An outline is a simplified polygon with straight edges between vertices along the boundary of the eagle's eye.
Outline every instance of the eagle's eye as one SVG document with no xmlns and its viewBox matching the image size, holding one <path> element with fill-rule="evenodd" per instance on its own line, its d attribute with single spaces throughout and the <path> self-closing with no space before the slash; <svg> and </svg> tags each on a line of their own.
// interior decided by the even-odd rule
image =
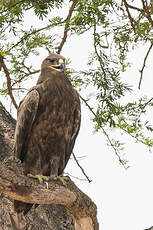
<svg viewBox="0 0 153 230">
<path fill-rule="evenodd" d="M 51 62 L 49 63 L 54 63 L 54 60 L 52 59 L 48 60 Z"/>
<path fill-rule="evenodd" d="M 47 60 L 52 64 L 57 60 L 54 58 L 52 59 L 48 58 L 45 60 Z"/>
</svg>

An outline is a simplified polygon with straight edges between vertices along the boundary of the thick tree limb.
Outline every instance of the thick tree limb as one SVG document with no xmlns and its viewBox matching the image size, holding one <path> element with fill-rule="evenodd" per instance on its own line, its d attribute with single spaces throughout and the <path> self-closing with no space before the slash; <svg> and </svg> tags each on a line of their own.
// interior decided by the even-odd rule
<svg viewBox="0 0 153 230">
<path fill-rule="evenodd" d="M 37 180 L 24 176 L 23 172 L 22 165 L 19 161 L 14 159 L 14 161 L 12 157 L 3 164 L 0 164 L 0 192 L 14 199 L 29 203 L 40 204 L 59 204 L 64 206 L 73 217 L 75 225 L 75 230 L 98 230 L 98 223 L 96 217 L 97 212 L 96 207 L 89 197 L 79 190 L 73 182 L 68 177 L 65 184 L 59 181 L 50 181 L 47 186 L 46 184 L 41 185 Z"/>
</svg>

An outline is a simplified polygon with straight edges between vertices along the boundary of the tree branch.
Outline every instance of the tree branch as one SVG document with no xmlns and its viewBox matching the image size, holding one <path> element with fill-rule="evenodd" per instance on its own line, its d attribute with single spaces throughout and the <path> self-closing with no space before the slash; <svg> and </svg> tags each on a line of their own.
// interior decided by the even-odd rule
<svg viewBox="0 0 153 230">
<path fill-rule="evenodd" d="M 135 33 L 135 21 L 131 15 L 130 11 L 129 10 L 130 7 L 131 9 L 130 5 L 125 1 L 127 0 L 123 0 L 127 13 L 132 27 Z M 137 8 L 136 8 L 137 10 L 139 9 Z"/>
<path fill-rule="evenodd" d="M 25 0 L 21 0 L 21 1 L 14 3 L 11 5 L 6 9 L 0 12 L 1 14 L 1 15 L 5 12 L 9 11 L 10 10 L 14 7 L 18 7 L 16 6 L 20 7 L 18 6 L 23 3 L 24 1 L 25 3 Z"/>
<path fill-rule="evenodd" d="M 4 59 L 4 58 L 0 53 L 0 71 L 2 67 L 3 68 L 7 81 L 7 86 L 9 95 L 12 101 L 12 102 L 16 109 L 18 109 L 18 106 L 14 98 L 12 91 L 11 80 L 9 71 L 5 64 Z"/>
<path fill-rule="evenodd" d="M 22 82 L 22 80 L 30 76 L 31 75 L 33 75 L 40 72 L 40 69 L 32 71 L 29 71 L 29 73 L 25 73 L 25 75 L 19 79 L 18 80 L 14 80 L 14 82 L 12 83 L 12 91 L 14 89 L 13 86 L 17 84 L 18 83 Z"/>
<path fill-rule="evenodd" d="M 153 22 L 150 11 L 149 12 L 149 7 L 147 1 L 148 0 L 142 0 L 143 9 L 146 14 L 146 16 L 148 20 L 152 26 L 153 28 Z"/>
<path fill-rule="evenodd" d="M 132 9 L 135 10 L 142 12 L 144 12 L 144 10 L 140 8 L 133 6 L 127 3 L 126 0 L 122 0 L 123 3 L 124 1 L 124 3 L 127 7 Z"/>
<path fill-rule="evenodd" d="M 64 173 L 64 175 L 66 175 L 76 179 L 80 181 L 88 181 L 85 179 L 83 179 L 73 175 L 69 173 Z"/>
<path fill-rule="evenodd" d="M 84 175 L 87 179 L 89 183 L 93 181 L 89 179 L 89 178 L 82 167 L 79 163 L 74 153 L 72 151 L 72 154 L 74 158 L 74 159 L 76 162 L 78 166 L 81 170 Z"/>
<path fill-rule="evenodd" d="M 64 206 L 73 217 L 74 219 L 76 229 L 83 230 L 98 230 L 98 224 L 96 216 L 97 212 L 96 206 L 87 195 L 80 191 L 72 181 L 67 176 L 67 180 L 65 184 L 59 181 L 52 180 L 48 182 L 48 186 L 39 184 L 37 180 L 24 176 L 23 171 L 22 164 L 17 160 L 11 158 L 3 164 L 0 164 L 0 191 L 4 194 L 16 200 L 28 203 L 37 204 L 59 204 Z"/>
<path fill-rule="evenodd" d="M 51 24 L 50 24 L 44 27 L 40 28 L 36 30 L 34 30 L 31 32 L 25 35 L 15 44 L 8 50 L 8 52 L 15 48 L 17 46 L 26 39 L 30 36 L 44 30 L 46 30 L 56 25 L 55 24 L 55 23 Z"/>
<path fill-rule="evenodd" d="M 68 34 L 67 34 L 68 32 L 69 22 L 75 7 L 79 0 L 74 0 L 69 10 L 68 16 L 67 17 L 62 23 L 66 22 L 64 30 L 64 34 L 61 42 L 58 48 L 57 52 L 59 55 L 66 41 Z M 60 23 L 55 24 L 55 23 L 48 25 L 42 28 L 35 30 L 34 29 L 31 33 L 27 33 L 29 34 L 23 36 L 18 42 L 11 47 L 8 51 L 10 51 L 17 46 L 26 39 L 30 36 L 41 31 L 46 30 L 54 26 L 59 24 Z"/>
<path fill-rule="evenodd" d="M 65 19 L 66 25 L 65 23 L 64 34 L 62 40 L 58 48 L 57 53 L 60 54 L 63 47 L 66 41 L 68 34 L 69 20 L 70 22 L 71 17 L 75 7 L 79 0 L 73 0 L 73 2 L 69 10 L 69 12 L 67 18 Z"/>
<path fill-rule="evenodd" d="M 151 50 L 153 46 L 153 44 L 152 42 L 148 50 L 144 59 L 143 65 L 141 70 L 140 71 L 140 75 L 141 73 L 138 87 L 138 89 L 140 89 L 143 76 L 144 69 L 146 64 L 147 59 Z"/>
<path fill-rule="evenodd" d="M 94 27 L 93 37 L 94 35 L 94 47 L 95 53 L 97 56 L 100 66 L 101 69 L 103 73 L 104 79 L 106 84 L 106 88 L 104 89 L 104 94 L 106 94 L 106 89 L 107 87 L 108 89 L 108 85 L 107 76 L 105 71 L 104 64 L 102 62 L 102 58 L 99 54 L 97 49 L 97 45 L 96 42 L 97 44 L 96 33 L 96 19 L 95 21 L 93 29 Z"/>
</svg>

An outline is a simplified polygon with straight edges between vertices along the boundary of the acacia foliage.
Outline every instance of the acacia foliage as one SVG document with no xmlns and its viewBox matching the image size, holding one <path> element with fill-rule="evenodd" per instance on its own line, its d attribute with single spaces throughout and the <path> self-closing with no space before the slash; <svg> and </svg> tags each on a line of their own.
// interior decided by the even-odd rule
<svg viewBox="0 0 153 230">
<path fill-rule="evenodd" d="M 90 98 L 81 98 L 92 114 L 96 131 L 102 130 L 109 144 L 114 150 L 120 161 L 124 166 L 126 162 L 120 157 L 120 151 L 123 147 L 120 141 L 111 139 L 110 132 L 111 128 L 116 128 L 129 135 L 135 140 L 152 148 L 153 142 L 151 135 L 153 129 L 149 120 L 144 119 L 144 115 L 147 111 L 147 108 L 153 106 L 152 98 L 142 97 L 137 100 L 131 100 L 124 102 L 124 98 L 127 93 L 133 93 L 132 87 L 123 81 L 122 77 L 122 72 L 126 71 L 130 64 L 127 59 L 128 53 L 136 47 L 147 44 L 149 48 L 144 56 L 144 60 L 140 75 L 139 89 L 140 88 L 146 62 L 149 55 L 152 50 L 153 42 L 153 6 L 152 1 L 146 0 L 137 1 L 129 0 L 75 0 L 71 1 L 57 0 L 0 0 L 0 66 L 3 72 L 2 75 L 6 77 L 5 81 L 0 86 L 0 93 L 11 97 L 13 103 L 17 108 L 16 100 L 14 92 L 18 90 L 21 91 L 21 87 L 25 81 L 39 71 L 35 69 L 28 61 L 31 55 L 40 55 L 40 48 L 47 50 L 49 52 L 56 52 L 60 53 L 65 43 L 70 41 L 68 38 L 75 34 L 77 43 L 80 35 L 90 32 L 91 36 L 90 38 L 92 42 L 91 52 L 87 61 L 87 67 L 86 71 L 75 71 L 71 69 L 67 69 L 67 73 L 71 76 L 72 83 L 79 88 L 81 93 L 81 89 L 92 85 L 96 90 L 96 95 L 94 95 L 96 102 L 95 106 L 90 106 Z M 32 21 L 25 25 L 25 15 L 30 12 L 38 21 L 37 27 Z M 63 14 L 57 14 L 53 17 L 53 12 L 58 9 L 63 9 Z M 63 30 L 63 38 L 59 33 L 58 27 Z M 57 33 L 51 32 L 53 28 L 57 28 Z"/>
</svg>

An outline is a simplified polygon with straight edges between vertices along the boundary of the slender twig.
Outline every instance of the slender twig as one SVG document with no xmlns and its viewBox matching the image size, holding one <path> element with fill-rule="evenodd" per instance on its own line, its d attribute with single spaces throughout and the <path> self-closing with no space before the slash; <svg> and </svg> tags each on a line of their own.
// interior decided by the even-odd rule
<svg viewBox="0 0 153 230">
<path fill-rule="evenodd" d="M 118 151 L 113 144 L 109 136 L 101 124 L 100 126 L 101 128 L 108 141 L 108 142 L 113 149 L 115 153 L 119 160 L 120 164 L 122 164 L 125 169 L 127 169 L 127 166 L 126 168 L 125 164 L 121 158 L 118 152 Z M 87 100 L 86 100 L 80 95 L 81 100 L 82 100 L 89 109 L 94 116 L 95 118 L 97 116 L 95 112 L 94 112 L 92 108 L 87 102 Z"/>
<path fill-rule="evenodd" d="M 74 153 L 72 151 L 72 154 L 74 158 L 74 159 L 76 162 L 78 166 L 81 170 L 84 175 L 87 179 L 89 183 L 93 181 L 89 179 L 89 178 L 82 167 L 79 163 Z"/>
<path fill-rule="evenodd" d="M 40 69 L 32 71 L 29 71 L 29 73 L 25 74 L 25 78 L 26 77 L 30 75 L 33 75 L 40 72 Z"/>
<path fill-rule="evenodd" d="M 127 134 L 129 135 L 136 140 L 136 141 L 148 146 L 145 142 L 146 141 L 144 141 L 140 139 L 136 136 L 131 133 L 130 133 L 124 128 L 119 125 L 117 126 Z"/>
<path fill-rule="evenodd" d="M 127 0 L 123 0 L 127 13 L 132 27 L 135 33 L 135 21 L 133 17 L 132 18 L 131 14 L 129 10 L 129 6 L 126 1 Z"/>
<path fill-rule="evenodd" d="M 78 177 L 74 176 L 69 173 L 64 173 L 64 175 L 66 175 L 81 181 L 88 181 L 86 179 L 82 179 Z"/>
<path fill-rule="evenodd" d="M 36 74 L 36 73 L 40 72 L 40 69 L 32 71 L 31 72 L 31 67 L 26 66 L 23 60 L 22 64 L 23 66 L 28 72 L 24 77 L 24 78 L 30 75 Z"/>
<path fill-rule="evenodd" d="M 31 32 L 25 35 L 15 44 L 7 51 L 10 51 L 20 44 L 21 43 L 26 39 L 32 35 L 44 30 L 46 30 L 54 26 L 56 26 L 60 23 L 55 24 L 56 23 L 50 24 L 46 26 L 36 30 L 34 30 Z"/>
<path fill-rule="evenodd" d="M 0 53 L 0 69 L 3 68 L 7 81 L 7 83 L 8 93 L 12 101 L 12 102 L 16 109 L 18 109 L 18 106 L 14 98 L 12 91 L 11 80 L 9 71 L 5 64 L 4 59 L 4 58 Z"/>
<path fill-rule="evenodd" d="M 136 120 L 139 120 L 141 116 L 144 111 L 144 110 L 147 106 L 153 99 L 153 96 L 152 98 L 148 100 L 148 101 L 143 104 L 140 105 L 139 103 L 138 107 L 142 109 L 141 110 L 139 114 L 139 115 Z"/>
<path fill-rule="evenodd" d="M 23 88 L 19 88 L 21 87 L 17 88 L 13 88 L 11 89 L 15 91 L 22 90 L 29 91 L 29 89 Z"/>
<path fill-rule="evenodd" d="M 94 33 L 93 31 L 94 39 L 94 45 L 95 53 L 97 56 L 100 66 L 101 69 L 103 73 L 105 82 L 106 84 L 106 88 L 108 88 L 108 83 L 106 73 L 104 67 L 104 65 L 102 63 L 102 59 L 98 52 L 97 47 L 96 31 L 96 21 L 95 21 L 94 25 L 93 29 L 94 27 Z M 105 95 L 106 93 L 106 89 L 104 89 L 105 91 Z"/>
<path fill-rule="evenodd" d="M 32 72 L 26 73 L 24 76 L 17 80 L 14 80 L 13 84 L 12 82 L 12 87 L 18 83 L 19 83 L 24 79 L 30 76 L 31 75 L 33 75 L 41 71 L 40 70 L 39 68 L 38 70 L 36 70 Z"/>
<path fill-rule="evenodd" d="M 144 10 L 140 8 L 133 6 L 127 3 L 126 0 L 122 0 L 122 3 L 123 1 L 125 5 L 126 4 L 128 8 L 130 8 L 134 10 L 141 11 L 139 12 L 144 12 Z"/>
<path fill-rule="evenodd" d="M 57 52 L 59 55 L 66 41 L 68 34 L 69 20 L 70 22 L 71 17 L 75 7 L 79 0 L 74 0 L 69 10 L 68 16 L 67 17 L 65 21 L 66 23 L 65 22 L 64 34 L 60 44 L 58 48 Z"/>
<path fill-rule="evenodd" d="M 93 110 L 91 106 L 88 104 L 86 99 L 85 99 L 80 95 L 81 100 L 83 101 L 93 115 L 96 116 L 96 114 Z"/>
<path fill-rule="evenodd" d="M 4 12 L 8 11 L 14 7 L 17 7 L 17 5 L 19 5 L 26 1 L 25 0 L 22 0 L 11 5 L 6 9 L 0 12 L 0 14 L 3 14 Z M 19 7 L 19 6 L 18 7 Z"/>
<path fill-rule="evenodd" d="M 144 102 L 143 109 L 153 100 L 153 99 L 153 97 L 150 99 L 145 103 Z"/>
<path fill-rule="evenodd" d="M 142 0 L 143 7 L 144 11 L 146 14 L 146 16 L 148 20 L 152 26 L 153 28 L 153 22 L 151 14 L 149 10 L 149 8 L 148 4 L 146 0 Z"/>
<path fill-rule="evenodd" d="M 150 52 L 153 46 L 153 44 L 152 42 L 148 50 L 144 59 L 143 65 L 141 70 L 140 71 L 140 75 L 141 73 L 138 87 L 138 89 L 140 89 L 143 76 L 144 68 L 145 68 L 147 59 Z"/>
</svg>

